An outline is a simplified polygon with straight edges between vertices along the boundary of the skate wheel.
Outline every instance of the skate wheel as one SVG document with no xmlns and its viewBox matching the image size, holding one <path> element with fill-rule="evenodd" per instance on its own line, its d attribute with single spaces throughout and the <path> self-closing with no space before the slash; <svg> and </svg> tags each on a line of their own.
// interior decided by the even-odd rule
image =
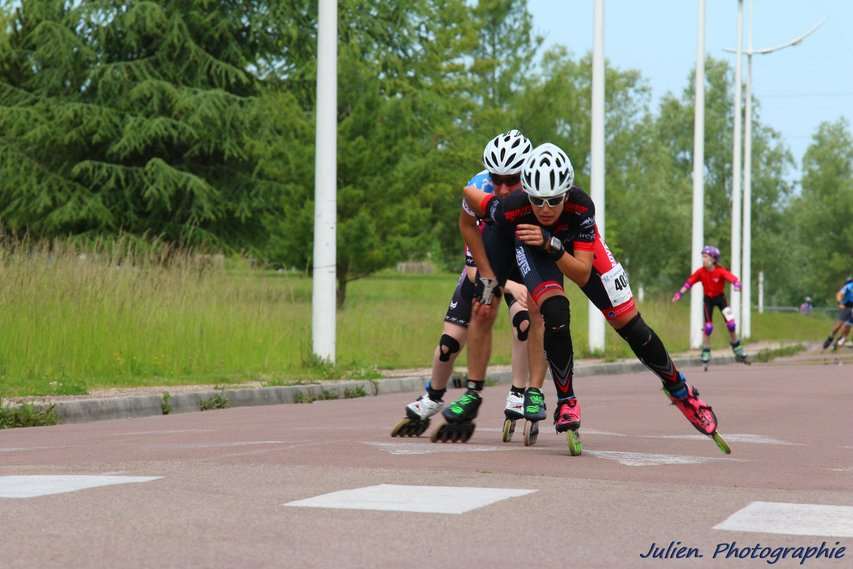
<svg viewBox="0 0 853 569">
<path fill-rule="evenodd" d="M 535 423 L 528 420 L 525 420 L 523 432 L 524 446 L 530 446 L 534 445 L 537 439 L 538 435 L 538 427 Z"/>
<path fill-rule="evenodd" d="M 430 438 L 431 442 L 433 443 L 442 442 L 446 442 L 443 438 L 444 434 L 447 424 L 445 423 L 440 426 L 433 432 Z"/>
<path fill-rule="evenodd" d="M 502 436 L 502 442 L 507 443 L 511 442 L 514 433 L 515 427 L 515 421 L 507 418 L 503 423 Z"/>
<path fill-rule="evenodd" d="M 719 432 L 715 432 L 712 434 L 712 438 L 718 447 L 723 453 L 727 454 L 731 454 L 731 449 L 726 441 L 722 437 Z"/>
<path fill-rule="evenodd" d="M 430 423 L 430 419 L 416 420 L 406 417 L 396 424 L 391 433 L 391 437 L 418 437 L 426 431 Z"/>
<path fill-rule="evenodd" d="M 406 432 L 405 431 L 411 421 L 407 416 L 397 423 L 391 432 L 391 437 L 406 436 Z"/>
<path fill-rule="evenodd" d="M 577 456 L 581 455 L 583 447 L 577 431 L 573 430 L 569 430 L 567 433 L 567 442 L 569 450 L 571 456 Z"/>
<path fill-rule="evenodd" d="M 470 423 L 468 426 L 464 427 L 464 432 L 462 433 L 461 442 L 466 443 L 472 436 L 475 430 L 476 426 L 474 423 Z"/>
</svg>

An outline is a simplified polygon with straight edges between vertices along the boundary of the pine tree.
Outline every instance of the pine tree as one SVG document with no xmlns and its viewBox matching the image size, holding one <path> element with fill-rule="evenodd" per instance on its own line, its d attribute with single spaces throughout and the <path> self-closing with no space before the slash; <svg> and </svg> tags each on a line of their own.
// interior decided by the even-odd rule
<svg viewBox="0 0 853 569">
<path fill-rule="evenodd" d="M 267 13 L 262 3 L 202 0 L 160 2 L 120 0 L 77 2 L 62 0 L 23 0 L 14 12 L 7 47 L 0 55 L 0 214 L 6 226 L 38 236 L 124 232 L 155 235 L 183 244 L 206 242 L 243 243 L 259 234 L 258 212 L 265 210 L 278 185 L 255 174 L 257 162 L 253 141 L 266 124 L 257 97 L 261 84 L 253 74 L 257 63 L 275 47 L 276 40 L 262 23 Z"/>
</svg>

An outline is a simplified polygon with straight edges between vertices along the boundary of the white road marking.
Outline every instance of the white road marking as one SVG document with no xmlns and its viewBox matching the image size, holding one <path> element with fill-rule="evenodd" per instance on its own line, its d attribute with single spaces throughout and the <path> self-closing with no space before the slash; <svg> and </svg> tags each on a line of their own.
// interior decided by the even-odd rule
<svg viewBox="0 0 853 569">
<path fill-rule="evenodd" d="M 708 440 L 707 436 L 696 433 L 695 434 L 654 435 L 642 434 L 630 435 L 621 433 L 582 428 L 580 434 L 585 435 L 607 436 L 618 437 L 631 437 L 653 439 L 697 440 Z M 797 443 L 758 434 L 738 433 L 736 434 L 725 434 L 724 437 L 728 442 L 754 444 L 784 445 L 789 446 L 804 446 L 804 443 Z"/>
<path fill-rule="evenodd" d="M 630 435 L 619 433 L 606 431 L 602 431 L 593 429 L 588 429 L 582 428 L 580 432 L 584 435 L 608 436 L 619 437 L 626 437 Z"/>
<path fill-rule="evenodd" d="M 408 443 L 374 442 L 363 443 L 378 448 L 393 455 L 421 455 L 441 453 L 492 452 L 518 450 L 512 447 L 502 446 L 504 447 L 463 444 L 443 443 Z"/>
<path fill-rule="evenodd" d="M 699 464 L 713 462 L 745 462 L 738 459 L 680 455 L 630 452 L 593 450 L 584 450 L 584 454 L 588 454 L 600 458 L 608 460 L 613 460 L 627 466 L 649 466 L 672 465 Z"/>
<path fill-rule="evenodd" d="M 804 443 L 794 443 L 762 435 L 752 434 L 725 434 L 724 437 L 728 442 L 737 443 L 778 445 L 795 446 L 804 446 Z M 672 439 L 695 440 L 708 440 L 707 436 L 699 434 L 687 434 L 683 435 L 645 435 L 641 438 Z"/>
<path fill-rule="evenodd" d="M 462 514 L 510 498 L 531 494 L 537 490 L 496 488 L 429 486 L 417 486 L 383 484 L 361 488 L 334 492 L 306 499 L 289 502 L 284 506 L 410 512 L 425 513 Z"/>
<path fill-rule="evenodd" d="M 7 447 L 5 448 L 0 448 L 0 452 L 22 452 L 38 450 L 47 449 L 52 447 Z"/>
<path fill-rule="evenodd" d="M 769 502 L 755 501 L 733 514 L 713 528 L 721 530 L 758 533 L 818 536 L 853 537 L 853 507 L 828 505 Z"/>
<path fill-rule="evenodd" d="M 162 430 L 140 431 L 132 432 L 116 433 L 109 435 L 113 437 L 128 436 L 142 436 L 161 435 L 172 434 L 189 433 L 212 432 L 215 430 L 211 429 L 182 429 L 180 430 Z"/>
<path fill-rule="evenodd" d="M 64 493 L 103 486 L 147 482 L 160 479 L 162 477 L 116 476 L 56 475 L 22 475 L 20 476 L 0 476 L 0 498 L 29 498 Z"/>
<path fill-rule="evenodd" d="M 246 441 L 223 443 L 184 443 L 164 444 L 152 445 L 148 448 L 182 448 L 188 449 L 219 448 L 225 448 L 245 446 L 287 444 L 287 441 L 275 441 Z"/>
</svg>

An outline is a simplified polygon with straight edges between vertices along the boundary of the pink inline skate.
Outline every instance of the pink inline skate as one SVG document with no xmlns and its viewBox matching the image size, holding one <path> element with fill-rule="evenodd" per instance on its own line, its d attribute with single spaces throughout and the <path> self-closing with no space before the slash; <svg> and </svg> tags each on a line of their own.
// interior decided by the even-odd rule
<svg viewBox="0 0 853 569">
<path fill-rule="evenodd" d="M 554 416 L 554 423 L 556 431 L 559 433 L 565 432 L 569 449 L 571 456 L 579 456 L 582 452 L 582 444 L 580 440 L 578 431 L 581 423 L 581 409 L 579 401 L 574 397 L 558 401 Z"/>
<path fill-rule="evenodd" d="M 664 392 L 670 400 L 696 429 L 701 433 L 712 438 L 723 453 L 730 454 L 732 450 L 717 430 L 718 421 L 711 407 L 700 398 L 698 390 L 694 387 L 687 384 L 683 375 L 679 374 L 681 380 L 673 390 L 664 384 Z"/>
</svg>

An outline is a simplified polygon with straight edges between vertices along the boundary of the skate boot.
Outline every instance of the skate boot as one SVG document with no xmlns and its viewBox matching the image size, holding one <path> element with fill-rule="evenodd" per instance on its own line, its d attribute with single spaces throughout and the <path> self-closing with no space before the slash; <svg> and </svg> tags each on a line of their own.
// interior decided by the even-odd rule
<svg viewBox="0 0 853 569">
<path fill-rule="evenodd" d="M 502 442 L 506 443 L 511 441 L 515 428 L 516 421 L 524 417 L 524 396 L 510 391 L 507 396 L 505 410 L 505 418 L 502 431 Z"/>
<path fill-rule="evenodd" d="M 740 363 L 743 363 L 747 365 L 751 365 L 751 361 L 749 360 L 747 355 L 744 351 L 739 340 L 735 342 L 730 344 L 733 352 L 735 356 L 735 360 Z"/>
<path fill-rule="evenodd" d="M 446 421 L 431 436 L 431 442 L 467 442 L 473 434 L 475 427 L 473 420 L 476 418 L 482 399 L 478 391 L 469 387 L 461 397 L 444 409 L 442 413 Z"/>
<path fill-rule="evenodd" d="M 823 343 L 822 345 L 822 349 L 825 350 L 831 345 L 833 344 L 833 340 L 834 340 L 833 336 L 829 336 Z"/>
<path fill-rule="evenodd" d="M 406 417 L 401 420 L 392 430 L 391 437 L 417 437 L 424 433 L 428 428 L 430 424 L 430 417 L 439 412 L 443 406 L 443 401 L 434 401 L 429 397 L 428 393 L 424 393 L 421 397 L 406 406 Z"/>
<path fill-rule="evenodd" d="M 581 454 L 582 450 L 582 444 L 580 440 L 578 431 L 581 423 L 581 408 L 578 400 L 574 397 L 570 397 L 559 401 L 554 416 L 554 422 L 555 428 L 558 433 L 566 432 L 567 442 L 571 456 L 577 456 Z"/>
<path fill-rule="evenodd" d="M 711 358 L 711 352 L 710 348 L 703 347 L 700 357 L 704 367 L 704 371 L 707 371 L 708 369 Z"/>
<path fill-rule="evenodd" d="M 700 398 L 698 390 L 687 384 L 683 375 L 679 374 L 680 380 L 674 387 L 664 384 L 664 392 L 670 400 L 695 428 L 701 433 L 712 438 L 720 450 L 726 454 L 732 453 L 730 447 L 717 431 L 718 422 L 712 408 Z"/>
<path fill-rule="evenodd" d="M 546 417 L 546 409 L 544 396 L 538 388 L 529 388 L 525 391 L 524 398 L 524 417 L 525 421 L 523 433 L 525 446 L 530 446 L 534 445 L 538 437 L 539 432 L 538 423 Z"/>
</svg>

